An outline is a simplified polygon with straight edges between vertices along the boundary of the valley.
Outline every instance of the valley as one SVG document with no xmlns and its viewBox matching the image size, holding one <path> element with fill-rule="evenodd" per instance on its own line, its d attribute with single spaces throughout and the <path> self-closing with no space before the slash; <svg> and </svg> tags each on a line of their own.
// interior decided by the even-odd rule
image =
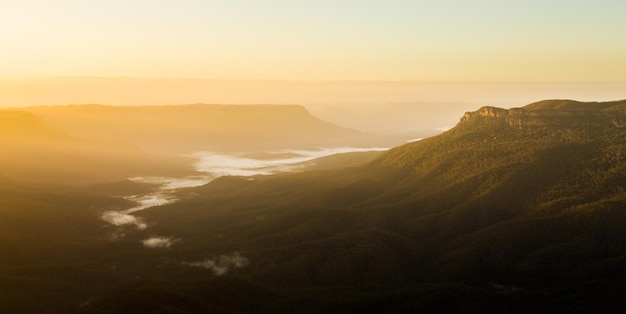
<svg viewBox="0 0 626 314">
<path fill-rule="evenodd" d="M 0 177 L 0 242 L 3 248 L 0 258 L 0 308 L 5 312 L 28 313 L 175 313 L 289 312 L 310 313 L 499 312 L 522 313 L 545 313 L 569 311 L 617 311 L 621 306 L 626 279 L 621 275 L 626 253 L 625 230 L 626 179 L 625 102 L 587 103 L 561 100 L 540 102 L 511 110 L 487 107 L 465 114 L 455 127 L 438 135 L 388 149 L 372 145 L 308 150 L 304 148 L 187 153 L 195 170 L 186 175 L 152 175 L 120 177 L 118 181 L 74 185 Z"/>
<path fill-rule="evenodd" d="M 473 313 L 550 314 L 624 313 L 626 308 L 626 161 L 626 0 L 571 1 L 273 0 L 134 0 L 24 0 L 1 2 L 0 13 L 0 314 L 338 314 Z"/>
</svg>

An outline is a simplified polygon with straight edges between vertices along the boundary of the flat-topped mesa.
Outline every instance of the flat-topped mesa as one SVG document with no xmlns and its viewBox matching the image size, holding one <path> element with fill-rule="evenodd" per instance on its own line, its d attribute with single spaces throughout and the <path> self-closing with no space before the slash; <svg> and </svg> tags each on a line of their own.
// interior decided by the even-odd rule
<svg viewBox="0 0 626 314">
<path fill-rule="evenodd" d="M 476 111 L 472 112 L 466 112 L 460 122 L 465 123 L 480 117 L 484 118 L 503 119 L 508 126 L 522 129 L 528 127 L 589 127 L 612 128 L 626 128 L 626 105 L 622 102 L 616 102 L 614 103 L 589 103 L 589 106 L 583 109 L 577 108 L 550 108 L 545 106 L 541 108 L 537 108 L 531 105 L 521 108 L 504 109 L 489 106 L 483 107 Z M 616 104 L 613 106 L 605 106 L 608 104 Z"/>
</svg>

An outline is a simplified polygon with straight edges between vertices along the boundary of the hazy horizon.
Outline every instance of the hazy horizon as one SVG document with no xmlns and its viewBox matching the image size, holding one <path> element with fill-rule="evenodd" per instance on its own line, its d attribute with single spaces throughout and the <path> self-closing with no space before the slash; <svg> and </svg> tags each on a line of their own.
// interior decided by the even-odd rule
<svg viewBox="0 0 626 314">
<path fill-rule="evenodd" d="M 620 39 L 626 31 L 622 18 L 626 13 L 626 2 L 616 0 L 582 1 L 502 1 L 482 0 L 448 2 L 444 1 L 371 0 L 235 1 L 212 0 L 154 1 L 120 1 L 25 0 L 4 5 L 0 14 L 0 27 L 8 31 L 0 34 L 3 46 L 0 56 L 0 77 L 47 76 L 134 77 L 174 77 L 234 79 L 413 81 L 488 81 L 492 82 L 531 81 L 626 81 L 626 42 Z"/>
<path fill-rule="evenodd" d="M 319 118 L 347 127 L 382 133 L 409 133 L 426 129 L 445 129 L 455 124 L 464 112 L 475 110 L 482 106 L 517 107 L 545 99 L 572 99 L 582 101 L 611 101 L 625 98 L 626 83 L 618 82 L 588 83 L 584 82 L 461 82 L 375 81 L 229 80 L 157 78 L 73 77 L 29 77 L 25 78 L 0 78 L 0 108 L 15 108 L 36 106 L 96 104 L 118 106 L 203 104 L 257 104 L 302 105 Z"/>
<path fill-rule="evenodd" d="M 521 106 L 545 99 L 569 99 L 581 101 L 605 101 L 626 99 L 626 81 L 605 82 L 493 81 L 383 81 L 361 80 L 323 80 L 223 79 L 150 77 L 48 76 L 30 76 L 26 77 L 0 77 L 0 108 L 34 106 L 97 104 L 117 106 L 174 105 L 202 103 L 209 104 L 253 104 L 302 105 L 310 108 L 334 106 L 374 107 L 400 103 L 457 103 L 500 106 L 508 108 Z"/>
<path fill-rule="evenodd" d="M 583 101 L 608 101 L 626 98 L 626 42 L 620 39 L 626 31 L 626 24 L 620 22 L 626 11 L 626 2 L 612 0 L 587 1 L 457 1 L 450 3 L 439 1 L 376 0 L 230 1 L 213 0 L 153 1 L 119 1 L 24 0 L 5 5 L 0 13 L 0 27 L 11 31 L 0 34 L 3 45 L 0 57 L 0 108 L 48 105 L 88 104 L 120 105 L 239 104 L 293 104 L 305 106 L 314 114 L 328 121 L 355 128 L 382 131 L 404 132 L 414 124 L 425 124 L 416 127 L 441 128 L 457 121 L 462 114 L 482 106 L 518 107 L 544 99 L 571 99 Z M 407 120 L 400 129 L 388 121 L 390 117 Z"/>
</svg>

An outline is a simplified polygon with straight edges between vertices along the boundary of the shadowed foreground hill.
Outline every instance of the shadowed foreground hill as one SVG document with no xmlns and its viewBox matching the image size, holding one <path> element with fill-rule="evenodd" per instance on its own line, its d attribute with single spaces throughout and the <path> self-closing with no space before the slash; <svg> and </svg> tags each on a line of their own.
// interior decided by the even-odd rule
<svg viewBox="0 0 626 314">
<path fill-rule="evenodd" d="M 28 112 L 12 110 L 1 110 L 0 115 L 0 173 L 9 177 L 22 180 L 73 184 L 117 180 L 124 179 L 128 177 L 146 175 L 178 175 L 192 172 L 191 166 L 186 165 L 188 160 L 178 157 L 163 157 L 147 153 L 131 145 L 103 142 L 90 141 L 70 136 L 42 122 L 39 118 Z"/>
<path fill-rule="evenodd" d="M 147 210 L 142 214 L 147 221 L 157 223 L 152 231 L 182 240 L 161 255 L 171 261 L 191 261 L 234 251 L 249 259 L 249 265 L 223 276 L 229 284 L 256 287 L 230 296 L 242 301 L 219 305 L 224 309 L 264 312 L 457 312 L 583 312 L 620 310 L 626 289 L 626 278 L 621 270 L 626 266 L 626 127 L 613 121 L 624 118 L 625 102 L 565 105 L 561 101 L 509 110 L 487 107 L 466 115 L 455 128 L 439 136 L 393 149 L 365 167 L 336 171 L 324 171 L 247 179 L 226 177 L 184 194 L 188 199 L 172 205 Z M 208 310 L 220 302 L 208 296 L 201 284 L 189 286 L 181 274 L 169 287 L 144 282 L 141 287 L 128 286 L 93 303 L 88 309 L 94 313 L 132 308 L 134 300 L 123 297 L 131 293 L 148 304 L 164 299 L 157 308 Z M 175 262 L 160 265 L 174 274 L 181 271 Z M 517 123 L 520 117 L 529 117 L 542 123 Z M 207 270 L 204 276 L 209 282 L 216 275 Z"/>
<path fill-rule="evenodd" d="M 100 218 L 101 212 L 106 209 L 132 207 L 131 202 L 111 197 L 89 195 L 72 191 L 71 188 L 46 185 L 25 184 L 0 177 L 0 313 L 67 313 L 99 291 L 104 291 L 119 283 L 117 274 L 111 271 L 111 264 L 104 259 L 95 259 L 94 256 L 111 245 L 106 235 L 111 231 L 103 227 Z"/>
<path fill-rule="evenodd" d="M 148 150 L 161 152 L 188 153 L 201 150 L 248 152 L 272 149 L 306 149 L 324 147 L 348 146 L 369 147 L 398 145 L 401 141 L 397 138 L 366 133 L 341 127 L 324 121 L 312 115 L 303 106 L 289 105 L 215 105 L 193 104 L 195 105 L 122 107 L 97 105 L 80 105 L 21 108 L 36 115 L 46 122 L 70 134 L 80 134 L 86 138 L 130 142 Z"/>
</svg>

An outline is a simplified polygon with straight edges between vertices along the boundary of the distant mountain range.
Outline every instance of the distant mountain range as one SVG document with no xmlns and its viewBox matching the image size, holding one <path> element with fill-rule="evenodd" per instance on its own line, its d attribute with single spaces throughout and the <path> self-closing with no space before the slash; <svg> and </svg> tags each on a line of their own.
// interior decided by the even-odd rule
<svg viewBox="0 0 626 314">
<path fill-rule="evenodd" d="M 56 191 L 0 179 L 0 210 L 11 214 L 10 228 L 0 228 L 0 244 L 18 253 L 0 252 L 0 285 L 6 292 L 0 295 L 0 307 L 9 312 L 96 313 L 323 313 L 504 313 L 621 312 L 626 291 L 626 185 L 626 101 L 596 104 L 554 99 L 511 110 L 487 107 L 465 114 L 457 126 L 443 134 L 393 148 L 360 167 L 252 177 L 222 177 L 206 185 L 179 191 L 180 201 L 137 213 L 150 227 L 144 230 L 124 229 L 123 239 L 112 240 L 110 227 L 97 228 L 102 207 L 129 207 L 123 200 L 66 188 Z M 158 234 L 172 241 L 169 246 L 147 248 L 142 241 Z M 32 245 L 43 238 L 37 230 L 46 226 L 45 245 Z M 100 186 L 98 192 L 112 188 Z"/>
<path fill-rule="evenodd" d="M 248 151 L 252 152 L 273 149 L 308 149 L 312 148 L 346 146 L 369 147 L 398 145 L 402 142 L 402 138 L 367 133 L 338 126 L 322 120 L 312 115 L 302 106 L 290 105 L 214 105 L 194 104 L 192 105 L 160 106 L 136 106 L 132 107 L 93 105 L 27 107 L 20 109 L 33 113 L 47 123 L 69 134 L 79 134 L 84 137 L 102 140 L 133 143 L 146 150 L 170 153 L 189 153 L 197 151 Z"/>
<path fill-rule="evenodd" d="M 255 152 L 276 149 L 316 149 L 322 147 L 354 146 L 359 147 L 388 147 L 402 142 L 401 138 L 373 134 L 341 127 L 324 121 L 310 114 L 305 108 L 300 106 L 258 105 L 198 105 L 121 107 L 94 105 L 47 106 L 0 110 L 0 146 L 5 151 L 0 157 L 0 173 L 15 179 L 75 184 L 114 181 L 136 176 L 180 176 L 193 173 L 192 164 L 194 160 L 179 155 L 202 151 Z"/>
</svg>

